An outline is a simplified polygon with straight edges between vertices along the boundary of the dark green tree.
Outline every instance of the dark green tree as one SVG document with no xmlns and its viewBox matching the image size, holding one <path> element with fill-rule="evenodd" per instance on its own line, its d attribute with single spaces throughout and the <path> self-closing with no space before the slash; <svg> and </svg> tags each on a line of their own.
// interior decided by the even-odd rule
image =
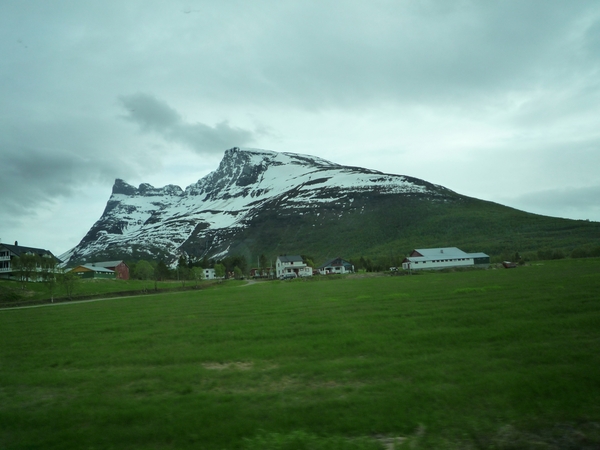
<svg viewBox="0 0 600 450">
<path fill-rule="evenodd" d="M 43 282 L 47 291 L 50 296 L 52 303 L 53 301 L 57 283 L 57 279 L 56 275 L 58 262 L 53 256 L 49 255 L 45 255 L 40 258 L 40 274 Z"/>
<path fill-rule="evenodd" d="M 160 260 L 157 264 L 155 268 L 155 278 L 159 281 L 163 281 L 169 278 L 169 270 L 163 260 Z"/>
<path fill-rule="evenodd" d="M 134 274 L 136 279 L 145 280 L 149 280 L 153 278 L 154 269 L 148 261 L 142 260 L 136 264 Z"/>
<path fill-rule="evenodd" d="M 195 281 L 195 287 L 198 287 L 198 284 L 200 280 L 204 279 L 204 269 L 201 267 L 196 266 L 190 269 L 191 278 Z"/>
<path fill-rule="evenodd" d="M 225 266 L 227 272 L 232 272 L 236 266 L 240 268 L 244 274 L 247 273 L 248 267 L 247 261 L 245 257 L 237 255 L 232 255 L 234 256 L 229 256 L 223 259 L 223 260 L 219 262 Z"/>
<path fill-rule="evenodd" d="M 234 278 L 239 280 L 243 278 L 243 274 L 241 269 L 239 267 L 235 266 L 233 271 L 234 273 Z"/>
<path fill-rule="evenodd" d="M 221 279 L 225 277 L 225 275 L 226 269 L 224 265 L 220 263 L 217 264 L 216 263 L 214 267 L 215 271 L 215 277 L 219 279 Z"/>
<path fill-rule="evenodd" d="M 168 278 L 169 274 L 169 270 L 163 260 L 160 260 L 156 265 L 154 269 L 154 274 L 153 278 L 154 278 L 155 291 L 158 291 L 158 281 L 162 281 Z"/>
<path fill-rule="evenodd" d="M 71 300 L 75 291 L 75 289 L 79 281 L 79 277 L 76 273 L 72 271 L 67 271 L 69 272 L 64 272 L 59 274 L 58 278 L 58 282 L 64 290 L 67 297 Z"/>
<path fill-rule="evenodd" d="M 259 261 L 260 269 L 266 269 L 268 266 L 269 265 L 267 257 L 263 254 L 261 254 L 259 258 Z"/>
<path fill-rule="evenodd" d="M 21 257 L 16 257 L 11 260 L 11 265 L 17 276 L 17 278 L 21 283 L 21 288 L 24 290 L 28 281 L 33 281 L 37 280 L 38 276 L 37 270 L 40 264 L 40 260 L 39 256 L 31 253 L 21 254 Z"/>
<path fill-rule="evenodd" d="M 185 282 L 190 278 L 190 272 L 188 260 L 182 255 L 178 260 L 178 264 L 176 268 L 178 281 L 179 280 L 184 288 Z"/>
</svg>

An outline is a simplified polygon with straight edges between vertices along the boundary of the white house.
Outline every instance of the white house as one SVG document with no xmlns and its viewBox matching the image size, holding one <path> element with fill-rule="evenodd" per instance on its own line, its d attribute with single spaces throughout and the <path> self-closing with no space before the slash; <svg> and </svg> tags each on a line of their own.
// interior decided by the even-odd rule
<svg viewBox="0 0 600 450">
<path fill-rule="evenodd" d="M 57 265 L 61 261 L 57 258 L 48 250 L 37 248 L 20 246 L 16 241 L 14 245 L 4 244 L 0 244 L 0 278 L 15 278 L 17 274 L 12 263 L 13 258 L 28 255 L 36 255 L 41 258 L 48 258 L 53 260 Z M 41 272 L 42 268 L 38 265 L 34 268 L 33 272 Z M 38 277 L 36 276 L 30 281 L 37 281 Z"/>
<path fill-rule="evenodd" d="M 290 256 L 284 255 L 278 257 L 276 261 L 276 276 L 279 278 L 283 278 L 308 277 L 313 275 L 312 267 L 306 265 L 300 255 L 292 255 Z"/>
<path fill-rule="evenodd" d="M 206 268 L 208 269 L 203 269 L 203 278 L 209 280 L 214 279 L 216 278 L 215 273 L 215 269 L 213 268 Z"/>
<path fill-rule="evenodd" d="M 341 257 L 337 257 L 326 262 L 318 268 L 320 274 L 324 275 L 329 274 L 339 274 L 350 273 L 354 272 L 354 267 L 351 263 L 347 261 L 342 259 Z"/>
<path fill-rule="evenodd" d="M 455 247 L 448 247 L 446 248 L 418 249 L 413 250 L 410 255 L 403 260 L 402 264 L 402 268 L 406 270 L 440 269 L 452 267 L 471 266 L 487 266 L 490 262 L 490 257 L 484 253 L 467 253 Z"/>
</svg>

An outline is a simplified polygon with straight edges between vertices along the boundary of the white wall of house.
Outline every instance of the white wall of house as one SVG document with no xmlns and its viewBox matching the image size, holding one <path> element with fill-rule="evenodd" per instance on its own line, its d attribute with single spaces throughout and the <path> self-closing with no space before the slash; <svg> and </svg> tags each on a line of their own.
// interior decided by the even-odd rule
<svg viewBox="0 0 600 450">
<path fill-rule="evenodd" d="M 403 262 L 401 267 L 405 270 L 440 269 L 454 267 L 481 265 L 485 265 L 489 264 L 489 255 L 482 253 L 467 253 L 455 247 L 444 247 L 446 248 L 415 249 Z"/>
<path fill-rule="evenodd" d="M 327 266 L 321 269 L 320 273 L 324 275 L 327 274 L 342 274 L 347 273 L 345 266 L 341 265 L 338 265 L 334 266 Z"/>
<path fill-rule="evenodd" d="M 0 251 L 0 273 L 7 273 L 11 271 L 10 258 L 10 253 L 8 250 L 2 249 Z"/>
<path fill-rule="evenodd" d="M 205 279 L 209 280 L 217 278 L 216 277 L 214 268 L 206 268 L 208 269 L 203 269 L 204 280 Z"/>
<path fill-rule="evenodd" d="M 453 258 L 432 260 L 428 260 L 424 258 L 415 257 L 413 258 L 407 258 L 409 262 L 403 262 L 402 266 L 404 270 L 435 269 L 440 269 L 461 266 L 471 266 L 475 264 L 473 258 Z"/>
</svg>

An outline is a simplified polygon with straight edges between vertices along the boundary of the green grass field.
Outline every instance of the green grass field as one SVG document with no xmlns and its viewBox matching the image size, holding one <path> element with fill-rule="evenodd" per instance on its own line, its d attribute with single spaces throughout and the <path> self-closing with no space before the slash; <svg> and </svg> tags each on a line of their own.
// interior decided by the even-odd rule
<svg viewBox="0 0 600 450">
<path fill-rule="evenodd" d="M 14 310 L 0 310 L 0 449 L 268 449 L 383 448 L 384 438 L 398 438 L 396 448 L 474 448 L 517 449 L 600 448 L 600 258 L 546 262 L 510 270 L 480 270 L 397 277 L 374 277 L 227 285 L 201 290 Z"/>
</svg>

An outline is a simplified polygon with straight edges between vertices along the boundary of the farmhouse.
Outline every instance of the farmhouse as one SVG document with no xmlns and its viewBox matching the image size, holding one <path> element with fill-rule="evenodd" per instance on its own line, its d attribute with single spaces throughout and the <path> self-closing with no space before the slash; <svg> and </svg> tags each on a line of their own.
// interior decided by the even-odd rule
<svg viewBox="0 0 600 450">
<path fill-rule="evenodd" d="M 14 245 L 0 244 L 0 278 L 4 278 L 8 279 L 17 277 L 17 269 L 13 261 L 15 257 L 21 258 L 26 255 L 35 255 L 38 259 L 34 267 L 31 267 L 31 272 L 41 272 L 45 261 L 52 263 L 46 265 L 52 272 L 56 271 L 55 266 L 62 261 L 57 258 L 48 250 L 38 248 L 19 246 L 17 241 Z M 48 258 L 45 260 L 41 258 Z"/>
<path fill-rule="evenodd" d="M 312 268 L 305 263 L 300 255 L 290 255 L 292 256 L 283 255 L 277 257 L 276 264 L 276 274 L 278 278 L 283 278 L 308 277 L 313 275 Z"/>
<path fill-rule="evenodd" d="M 117 279 L 128 280 L 130 277 L 129 268 L 125 262 L 117 260 L 118 261 L 113 261 L 95 262 L 91 263 L 92 266 L 105 268 L 114 271 Z"/>
<path fill-rule="evenodd" d="M 203 278 L 207 280 L 211 280 L 216 278 L 215 271 L 215 269 L 213 268 L 205 268 L 207 269 L 203 269 Z"/>
<path fill-rule="evenodd" d="M 86 264 L 84 265 L 80 265 L 68 270 L 67 272 L 71 272 L 76 274 L 80 278 L 90 279 L 91 278 L 114 279 L 117 277 L 115 271 L 102 267 L 91 264 Z"/>
<path fill-rule="evenodd" d="M 467 253 L 455 247 L 448 247 L 446 248 L 418 249 L 413 250 L 410 255 L 403 260 L 402 265 L 403 269 L 408 270 L 439 269 L 453 267 L 478 266 L 487 266 L 490 262 L 490 257 L 484 253 Z"/>
<path fill-rule="evenodd" d="M 342 259 L 341 257 L 337 257 L 326 262 L 318 268 L 319 273 L 323 275 L 330 274 L 339 274 L 350 273 L 354 272 L 354 267 L 351 263 L 347 261 Z"/>
</svg>

